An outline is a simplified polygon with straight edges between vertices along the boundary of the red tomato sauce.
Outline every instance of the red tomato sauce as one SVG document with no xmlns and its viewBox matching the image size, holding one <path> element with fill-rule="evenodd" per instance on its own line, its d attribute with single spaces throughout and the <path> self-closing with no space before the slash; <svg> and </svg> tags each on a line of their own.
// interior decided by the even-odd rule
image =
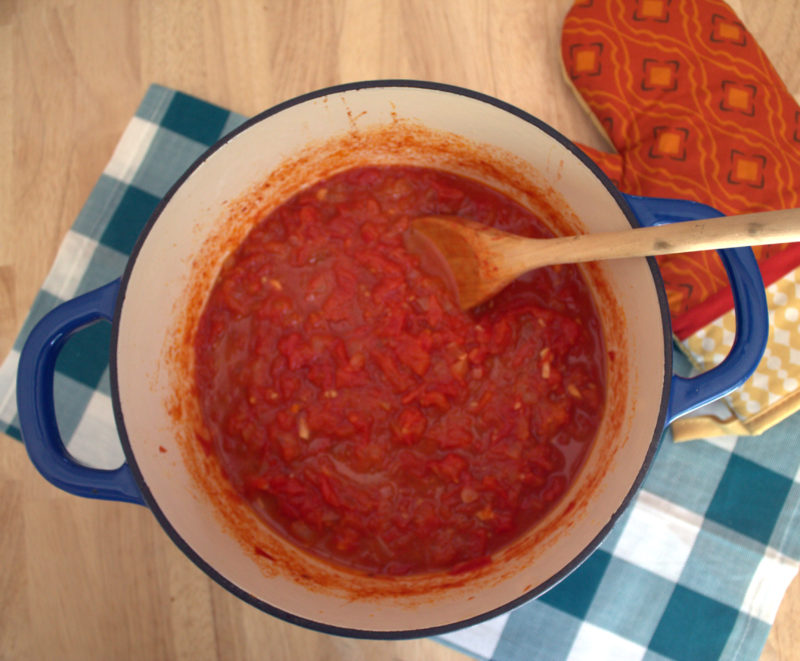
<svg viewBox="0 0 800 661">
<path fill-rule="evenodd" d="M 433 214 L 460 215 L 519 234 L 550 237 L 550 231 L 534 214 L 490 187 L 456 175 L 425 168 L 383 166 L 351 169 L 305 189 L 269 214 L 225 262 L 202 315 L 196 335 L 196 388 L 212 446 L 233 486 L 273 528 L 298 545 L 329 561 L 376 575 L 466 570 L 488 562 L 492 554 L 527 531 L 559 500 L 574 477 L 598 428 L 605 399 L 605 361 L 601 328 L 589 288 L 574 265 L 540 269 L 521 278 L 488 303 L 465 314 L 443 282 L 420 268 L 418 257 L 405 250 L 403 236 L 411 218 Z"/>
</svg>

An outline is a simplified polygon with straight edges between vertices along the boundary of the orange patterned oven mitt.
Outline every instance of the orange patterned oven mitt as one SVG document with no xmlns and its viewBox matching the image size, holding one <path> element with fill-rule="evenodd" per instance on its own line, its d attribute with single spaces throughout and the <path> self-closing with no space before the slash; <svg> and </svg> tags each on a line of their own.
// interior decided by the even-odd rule
<svg viewBox="0 0 800 661">
<path fill-rule="evenodd" d="M 800 108 L 776 73 L 766 56 L 730 7 L 720 0 L 584 0 L 576 2 L 566 17 L 562 37 L 562 55 L 566 76 L 614 146 L 616 154 L 583 148 L 623 192 L 639 195 L 689 199 L 713 206 L 727 215 L 762 210 L 800 207 Z M 679 419 L 673 423 L 673 438 L 683 440 L 728 434 L 749 435 L 761 433 L 800 408 L 800 243 L 754 248 L 767 289 L 771 328 L 767 350 L 755 374 L 726 400 L 731 413 Z M 670 305 L 674 334 L 683 350 L 699 368 L 706 369 L 722 361 L 732 343 L 735 325 L 731 292 L 721 263 L 713 251 L 658 258 Z"/>
</svg>

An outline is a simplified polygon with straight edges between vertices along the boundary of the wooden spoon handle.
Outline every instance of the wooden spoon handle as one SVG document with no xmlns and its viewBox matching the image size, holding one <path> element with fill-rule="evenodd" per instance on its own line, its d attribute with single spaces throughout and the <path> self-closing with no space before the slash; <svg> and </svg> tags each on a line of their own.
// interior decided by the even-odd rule
<svg viewBox="0 0 800 661">
<path fill-rule="evenodd" d="M 515 265 L 521 272 L 540 266 L 620 258 L 662 255 L 706 250 L 800 241 L 800 209 L 789 209 L 674 223 L 653 227 L 615 232 L 589 234 L 541 240 L 529 239 L 507 247 L 513 254 Z"/>
</svg>

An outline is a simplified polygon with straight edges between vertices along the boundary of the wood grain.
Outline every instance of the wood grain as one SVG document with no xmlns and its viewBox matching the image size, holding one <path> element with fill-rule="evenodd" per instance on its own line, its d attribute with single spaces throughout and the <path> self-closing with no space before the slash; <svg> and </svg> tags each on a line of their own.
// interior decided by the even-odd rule
<svg viewBox="0 0 800 661">
<path fill-rule="evenodd" d="M 169 0 L 0 0 L 0 108 L 0 200 L 0 356 L 7 354 L 64 235 L 81 208 L 148 85 L 155 81 L 250 115 L 290 97 L 330 84 L 370 78 L 399 77 L 430 79 L 474 88 L 525 108 L 574 139 L 602 149 L 605 143 L 561 79 L 558 47 L 561 22 L 571 0 Z M 168 539 L 148 510 L 134 506 L 85 500 L 63 494 L 40 479 L 19 443 L 1 438 L 0 455 L 0 659 L 407 659 L 456 660 L 464 656 L 429 640 L 384 643 L 333 638 L 286 624 L 245 605 L 207 579 Z M 800 94 L 800 0 L 739 0 L 731 3 L 759 41 L 794 94 Z M 762 658 L 783 661 L 800 659 L 800 580 L 795 580 L 782 606 Z"/>
</svg>

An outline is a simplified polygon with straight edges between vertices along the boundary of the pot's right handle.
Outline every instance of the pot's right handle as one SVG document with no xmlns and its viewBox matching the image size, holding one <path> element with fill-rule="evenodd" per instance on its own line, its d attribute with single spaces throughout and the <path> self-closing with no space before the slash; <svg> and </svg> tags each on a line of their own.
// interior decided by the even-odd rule
<svg viewBox="0 0 800 661">
<path fill-rule="evenodd" d="M 757 368 L 766 347 L 769 331 L 768 314 L 764 284 L 752 248 L 737 248 L 718 251 L 729 278 L 733 295 L 736 324 L 736 333 L 732 348 L 722 363 L 703 373 L 691 378 L 673 375 L 666 423 L 728 394 L 743 384 Z M 719 211 L 709 206 L 685 200 L 663 199 L 623 195 L 641 224 L 645 226 L 723 216 Z"/>
<path fill-rule="evenodd" d="M 21 352 L 17 376 L 17 406 L 23 440 L 31 461 L 40 473 L 54 485 L 70 493 L 86 497 L 145 504 L 129 466 L 125 464 L 116 469 L 109 470 L 92 468 L 79 463 L 68 453 L 60 436 L 56 419 L 53 390 L 56 360 L 61 348 L 70 336 L 89 325 L 102 320 L 112 321 L 120 282 L 116 280 L 100 288 L 61 304 L 43 317 L 30 333 Z"/>
</svg>

